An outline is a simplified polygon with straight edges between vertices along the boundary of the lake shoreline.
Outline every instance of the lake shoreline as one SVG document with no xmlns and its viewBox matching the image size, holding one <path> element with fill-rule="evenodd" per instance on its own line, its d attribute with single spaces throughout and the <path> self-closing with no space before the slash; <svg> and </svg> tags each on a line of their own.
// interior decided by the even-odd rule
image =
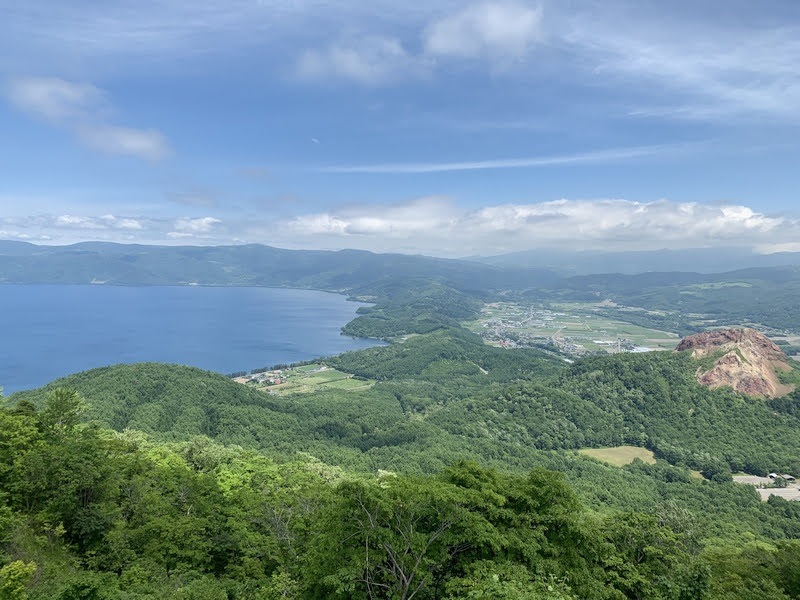
<svg viewBox="0 0 800 600">
<path fill-rule="evenodd" d="M 5 284 L 0 287 L 0 384 L 7 393 L 35 387 L 67 374 L 116 363 L 167 362 L 189 365 L 223 374 L 275 364 L 288 364 L 378 345 L 381 341 L 342 334 L 342 328 L 357 316 L 357 308 L 363 303 L 340 292 L 293 287 L 231 286 L 76 284 Z M 71 349 L 65 356 L 63 348 Z"/>
</svg>

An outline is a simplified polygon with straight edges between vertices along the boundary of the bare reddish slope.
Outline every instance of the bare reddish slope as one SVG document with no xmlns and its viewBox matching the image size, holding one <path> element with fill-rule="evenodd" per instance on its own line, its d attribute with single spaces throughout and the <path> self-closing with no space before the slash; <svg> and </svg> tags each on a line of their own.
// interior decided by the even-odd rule
<svg viewBox="0 0 800 600">
<path fill-rule="evenodd" d="M 748 328 L 716 330 L 693 335 L 683 339 L 677 347 L 677 351 L 691 350 L 694 357 L 701 358 L 723 352 L 722 356 L 716 360 L 712 368 L 704 372 L 698 368 L 697 378 L 699 383 L 711 388 L 730 387 L 736 391 L 750 396 L 773 397 L 784 395 L 791 392 L 794 388 L 780 383 L 776 370 L 790 370 L 790 360 L 782 350 L 766 336 L 756 330 Z"/>
</svg>

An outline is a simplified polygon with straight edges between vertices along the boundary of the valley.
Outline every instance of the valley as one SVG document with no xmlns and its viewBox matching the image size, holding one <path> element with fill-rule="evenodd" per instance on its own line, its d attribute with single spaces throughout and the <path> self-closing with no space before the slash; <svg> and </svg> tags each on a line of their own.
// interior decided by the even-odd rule
<svg viewBox="0 0 800 600">
<path fill-rule="evenodd" d="M 673 350 L 679 340 L 678 334 L 655 330 L 610 318 L 601 314 L 601 310 L 608 305 L 590 303 L 554 304 L 546 308 L 506 302 L 493 302 L 482 307 L 478 320 L 465 323 L 466 327 L 483 337 L 488 343 L 508 347 L 533 347 L 537 345 L 550 344 L 566 354 L 577 356 L 599 352 L 644 352 L 656 350 Z"/>
</svg>

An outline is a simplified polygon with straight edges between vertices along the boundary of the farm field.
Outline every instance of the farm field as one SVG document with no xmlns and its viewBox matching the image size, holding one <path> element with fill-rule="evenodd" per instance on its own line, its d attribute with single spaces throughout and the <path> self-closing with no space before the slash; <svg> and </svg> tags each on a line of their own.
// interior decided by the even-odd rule
<svg viewBox="0 0 800 600">
<path fill-rule="evenodd" d="M 637 458 L 648 464 L 654 464 L 656 460 L 653 453 L 649 450 L 643 448 L 632 446 L 617 446 L 619 447 L 601 448 L 589 448 L 578 450 L 578 453 L 607 463 L 619 467 L 632 463 Z"/>
<path fill-rule="evenodd" d="M 546 309 L 511 303 L 496 302 L 484 306 L 478 319 L 465 325 L 473 331 L 482 335 L 487 342 L 499 345 L 523 345 L 536 342 L 550 341 L 569 353 L 580 354 L 604 351 L 611 353 L 626 351 L 673 350 L 680 339 L 677 334 L 647 328 L 607 317 L 593 311 L 598 305 L 586 304 L 573 304 L 553 305 Z"/>
<path fill-rule="evenodd" d="M 373 381 L 360 378 L 356 378 L 352 375 L 321 364 L 311 364 L 282 370 L 279 375 L 281 383 L 273 384 L 251 380 L 248 381 L 249 377 L 236 379 L 237 381 L 246 385 L 253 386 L 262 391 L 282 396 L 303 393 L 311 393 L 328 389 L 355 391 L 360 391 L 368 389 L 374 385 Z"/>
</svg>

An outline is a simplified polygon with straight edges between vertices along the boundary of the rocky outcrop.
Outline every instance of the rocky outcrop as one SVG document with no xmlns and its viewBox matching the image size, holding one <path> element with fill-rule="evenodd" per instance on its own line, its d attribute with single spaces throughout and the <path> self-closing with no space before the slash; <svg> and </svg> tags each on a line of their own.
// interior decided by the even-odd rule
<svg viewBox="0 0 800 600">
<path fill-rule="evenodd" d="M 736 391 L 750 396 L 765 397 L 774 397 L 784 395 L 792 391 L 793 387 L 782 384 L 776 371 L 791 369 L 790 360 L 782 350 L 767 337 L 754 329 L 740 328 L 705 332 L 687 337 L 681 341 L 676 350 L 681 351 L 691 350 L 695 359 L 721 354 L 710 370 L 698 369 L 697 378 L 699 383 L 711 388 L 729 387 Z"/>
</svg>

